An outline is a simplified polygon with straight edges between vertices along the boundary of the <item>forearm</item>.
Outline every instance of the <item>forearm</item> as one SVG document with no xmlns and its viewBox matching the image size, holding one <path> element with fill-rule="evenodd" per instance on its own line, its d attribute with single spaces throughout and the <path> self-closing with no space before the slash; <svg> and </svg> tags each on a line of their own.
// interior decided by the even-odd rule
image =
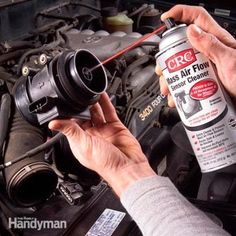
<svg viewBox="0 0 236 236">
<path fill-rule="evenodd" d="M 226 232 L 214 223 L 202 212 L 196 208 L 184 198 L 167 178 L 156 176 L 145 178 L 136 182 L 127 189 L 121 196 L 121 201 L 124 206 L 140 228 L 144 235 L 144 236 L 161 235 L 204 235 L 215 235 L 213 236 L 222 235 L 228 235 Z"/>
<path fill-rule="evenodd" d="M 131 164 L 122 168 L 118 170 L 111 170 L 107 172 L 103 172 L 101 175 L 108 183 L 119 197 L 121 197 L 121 195 L 127 188 L 135 183 L 140 180 L 147 177 L 156 176 L 156 174 L 152 169 L 148 163 L 147 161 L 143 162 L 134 164 Z"/>
</svg>

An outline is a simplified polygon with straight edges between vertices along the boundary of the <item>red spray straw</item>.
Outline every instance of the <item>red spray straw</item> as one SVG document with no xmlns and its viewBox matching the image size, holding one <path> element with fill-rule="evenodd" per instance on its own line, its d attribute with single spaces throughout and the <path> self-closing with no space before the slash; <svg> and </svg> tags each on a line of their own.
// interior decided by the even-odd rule
<svg viewBox="0 0 236 236">
<path fill-rule="evenodd" d="M 156 29 L 152 32 L 143 36 L 144 37 L 139 38 L 138 40 L 131 44 L 127 47 L 123 49 L 117 53 L 103 61 L 98 65 L 93 68 L 90 69 L 90 72 L 102 65 L 104 65 L 115 59 L 125 53 L 129 51 L 139 45 L 147 39 L 156 34 L 166 29 L 166 25 L 164 24 L 158 28 Z"/>
</svg>

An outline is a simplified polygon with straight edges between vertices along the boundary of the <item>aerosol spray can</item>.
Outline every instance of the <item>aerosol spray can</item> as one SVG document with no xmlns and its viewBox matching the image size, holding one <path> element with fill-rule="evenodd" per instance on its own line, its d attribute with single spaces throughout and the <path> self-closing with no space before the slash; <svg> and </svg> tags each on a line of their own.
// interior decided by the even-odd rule
<svg viewBox="0 0 236 236">
<path fill-rule="evenodd" d="M 228 100 L 227 95 L 219 82 L 213 66 L 209 59 L 192 47 L 186 36 L 187 25 L 183 24 L 177 26 L 171 18 L 166 21 L 167 29 L 162 35 L 162 39 L 159 46 L 160 50 L 156 57 L 157 62 L 161 68 L 181 119 L 199 164 L 202 172 L 209 172 L 226 167 L 236 162 L 236 113 L 231 102 Z"/>
</svg>

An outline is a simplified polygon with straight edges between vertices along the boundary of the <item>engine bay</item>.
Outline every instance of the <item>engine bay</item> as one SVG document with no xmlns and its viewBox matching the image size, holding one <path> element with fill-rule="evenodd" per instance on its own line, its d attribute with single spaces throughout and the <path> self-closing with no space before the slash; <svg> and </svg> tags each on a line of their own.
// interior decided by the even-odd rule
<svg viewBox="0 0 236 236">
<path fill-rule="evenodd" d="M 155 55 L 159 50 L 160 34 L 153 35 L 136 47 L 93 72 L 85 70 L 94 66 L 107 59 L 162 25 L 160 15 L 176 3 L 172 1 L 94 1 L 43 1 L 35 0 L 33 1 L 0 1 L 0 158 L 0 235 L 98 235 L 99 221 L 104 228 L 101 216 L 109 218 L 112 214 L 114 224 L 108 225 L 110 235 L 116 236 L 127 235 L 142 235 L 135 223 L 122 206 L 118 198 L 103 179 L 94 172 L 82 166 L 74 156 L 65 137 L 48 129 L 48 122 L 57 117 L 90 119 L 88 107 L 96 102 L 99 94 L 106 90 L 122 122 L 138 140 L 153 170 L 160 175 L 168 176 L 181 193 L 191 202 L 213 218 L 232 235 L 236 235 L 236 166 L 232 165 L 218 171 L 202 174 L 176 109 L 168 107 L 167 98 L 161 94 L 158 77 L 155 72 Z M 234 6 L 229 5 L 232 9 L 230 13 L 218 14 L 214 4 L 208 2 L 204 5 L 221 26 L 236 36 Z M 40 227 L 35 222 L 34 227 L 26 227 L 23 223 L 37 221 L 55 222 L 53 230 Z M 10 222 L 17 227 L 8 227 Z M 59 222 L 65 223 L 65 225 L 56 224 Z M 193 4 L 189 0 L 186 4 Z"/>
</svg>

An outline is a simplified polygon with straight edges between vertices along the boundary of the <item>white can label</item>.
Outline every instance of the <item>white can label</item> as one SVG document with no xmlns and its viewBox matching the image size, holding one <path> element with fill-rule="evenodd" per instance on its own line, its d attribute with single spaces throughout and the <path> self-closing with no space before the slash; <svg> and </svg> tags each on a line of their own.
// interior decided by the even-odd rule
<svg viewBox="0 0 236 236">
<path fill-rule="evenodd" d="M 236 162 L 236 114 L 231 105 L 227 103 L 220 84 L 217 80 L 212 64 L 204 55 L 193 49 L 189 43 L 185 42 L 168 50 L 160 55 L 157 59 L 160 66 L 162 68 L 163 74 L 168 84 L 169 89 L 175 101 L 176 106 L 198 161 L 201 168 L 202 172 L 210 172 L 230 165 Z"/>
</svg>

